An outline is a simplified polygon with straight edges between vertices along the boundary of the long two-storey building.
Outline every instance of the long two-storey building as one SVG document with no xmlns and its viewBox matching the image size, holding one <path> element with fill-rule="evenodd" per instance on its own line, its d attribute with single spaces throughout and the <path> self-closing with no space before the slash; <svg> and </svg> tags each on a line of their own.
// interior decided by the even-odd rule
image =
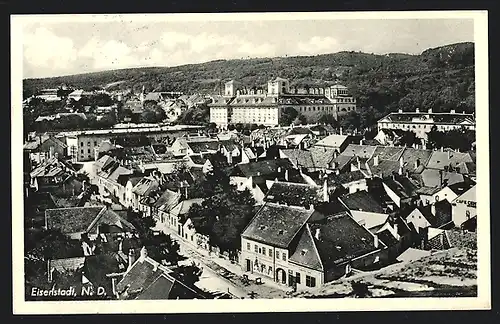
<svg viewBox="0 0 500 324">
<path fill-rule="evenodd" d="M 248 123 L 269 126 L 279 125 L 281 120 L 283 111 L 289 106 L 309 119 L 317 119 L 323 115 L 331 115 L 337 118 L 341 115 L 356 110 L 356 100 L 348 94 L 346 87 L 341 85 L 333 85 L 326 88 L 313 88 L 303 89 L 291 88 L 288 80 L 278 77 L 268 82 L 267 89 L 255 88 L 248 89 L 242 86 L 239 82 L 232 80 L 225 84 L 225 90 L 223 95 L 213 96 L 210 105 L 210 121 L 222 128 L 226 128 L 229 124 Z"/>
</svg>

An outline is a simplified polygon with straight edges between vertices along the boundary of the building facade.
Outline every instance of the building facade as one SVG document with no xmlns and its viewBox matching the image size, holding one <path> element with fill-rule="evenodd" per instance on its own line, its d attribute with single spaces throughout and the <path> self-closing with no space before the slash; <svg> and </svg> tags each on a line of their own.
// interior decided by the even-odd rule
<svg viewBox="0 0 500 324">
<path fill-rule="evenodd" d="M 304 91 L 300 91 L 296 88 L 291 89 L 289 80 L 278 77 L 269 81 L 267 85 L 267 90 L 260 88 L 255 88 L 248 89 L 242 86 L 239 82 L 232 80 L 226 83 L 224 89 L 224 95 L 213 96 L 210 105 L 210 122 L 217 124 L 220 128 L 226 128 L 228 124 L 261 124 L 267 126 L 274 126 L 280 124 L 283 111 L 288 108 L 292 108 L 309 119 L 317 119 L 323 115 L 333 115 L 336 119 L 340 115 L 356 110 L 356 100 L 349 95 L 345 86 L 336 85 L 325 88 L 309 88 Z"/>
<path fill-rule="evenodd" d="M 459 129 L 463 127 L 469 130 L 475 130 L 475 118 L 474 114 L 458 113 L 454 110 L 452 110 L 448 113 L 435 113 L 430 110 L 426 112 L 422 112 L 418 109 L 414 112 L 404 112 L 401 110 L 389 114 L 378 121 L 378 131 L 385 129 L 401 130 L 414 132 L 418 138 L 426 140 L 427 138 L 427 133 L 431 131 L 432 127 L 436 126 L 438 131 L 449 131 L 455 129 Z"/>
</svg>

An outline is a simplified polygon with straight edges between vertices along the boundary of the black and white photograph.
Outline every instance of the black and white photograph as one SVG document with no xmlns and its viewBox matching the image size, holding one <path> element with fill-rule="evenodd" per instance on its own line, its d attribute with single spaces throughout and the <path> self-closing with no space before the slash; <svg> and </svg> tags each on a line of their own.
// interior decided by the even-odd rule
<svg viewBox="0 0 500 324">
<path fill-rule="evenodd" d="M 237 311 L 489 309 L 490 303 L 489 127 L 487 11 L 367 12 L 280 13 L 11 15 L 12 169 L 14 312 L 48 314 L 135 312 L 204 312 Z"/>
</svg>

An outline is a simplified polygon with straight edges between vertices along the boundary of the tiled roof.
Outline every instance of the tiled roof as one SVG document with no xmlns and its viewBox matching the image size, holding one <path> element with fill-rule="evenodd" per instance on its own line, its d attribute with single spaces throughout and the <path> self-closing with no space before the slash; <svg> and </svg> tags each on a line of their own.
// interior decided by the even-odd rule
<svg viewBox="0 0 500 324">
<path fill-rule="evenodd" d="M 191 149 L 194 153 L 201 153 L 211 151 L 215 151 L 219 150 L 219 146 L 222 144 L 217 140 L 205 140 L 207 141 L 203 141 L 189 142 L 187 143 Z"/>
<path fill-rule="evenodd" d="M 343 135 L 333 134 L 335 135 L 330 135 L 317 142 L 314 146 L 318 146 L 322 147 L 324 146 L 334 148 L 340 148 L 341 145 L 344 144 L 348 137 L 347 135 Z"/>
<path fill-rule="evenodd" d="M 433 195 L 441 190 L 441 188 L 439 187 L 428 187 L 424 186 L 419 188 L 415 191 L 416 194 L 425 195 Z"/>
<path fill-rule="evenodd" d="M 356 161 L 356 157 L 348 155 L 340 155 L 335 158 L 331 161 L 335 162 L 335 168 L 341 170 L 343 169 L 352 163 Z"/>
<path fill-rule="evenodd" d="M 153 205 L 153 207 L 160 208 L 161 206 L 162 210 L 168 210 L 174 206 L 176 204 L 177 204 L 180 198 L 181 194 L 167 189 L 162 194 L 156 201 Z"/>
<path fill-rule="evenodd" d="M 325 270 L 336 267 L 344 262 L 376 250 L 374 243 L 374 237 L 369 231 L 359 224 L 347 213 L 341 213 L 336 215 L 328 216 L 323 220 L 318 222 L 309 224 L 314 240 Z M 319 231 L 319 239 L 315 238 L 318 229 Z"/>
<path fill-rule="evenodd" d="M 387 229 L 377 233 L 376 234 L 381 242 L 382 242 L 387 246 L 389 247 L 398 244 L 398 241 L 391 232 Z"/>
<path fill-rule="evenodd" d="M 105 225 L 108 228 L 106 232 L 116 232 L 120 233 L 127 232 L 134 232 L 136 228 L 132 224 L 125 219 L 120 216 L 114 211 L 110 209 L 106 208 L 104 212 L 90 224 L 86 231 L 90 233 L 96 234 L 98 227 Z"/>
<path fill-rule="evenodd" d="M 144 177 L 133 187 L 132 192 L 135 193 L 140 196 L 146 196 L 151 192 L 155 190 L 159 187 L 159 184 L 157 180 L 152 177 L 148 176 L 149 177 Z"/>
<path fill-rule="evenodd" d="M 170 275 L 172 271 L 146 256 L 145 260 L 138 259 L 133 265 L 125 274 L 120 282 L 116 286 L 117 291 L 122 295 L 126 289 L 129 295 L 126 299 L 139 299 L 143 300 L 189 298 L 189 299 L 198 298 L 204 298 L 193 289 L 181 283 Z"/>
<path fill-rule="evenodd" d="M 309 151 L 298 149 L 281 149 L 280 152 L 287 158 L 297 167 L 311 168 L 315 168 L 315 166 L 314 162 L 312 158 L 312 153 Z"/>
<path fill-rule="evenodd" d="M 405 198 L 412 197 L 416 192 L 416 190 L 420 187 L 410 179 L 405 176 L 399 176 L 394 175 L 394 177 L 388 177 L 383 180 L 383 183 L 388 187 L 401 198 Z"/>
<path fill-rule="evenodd" d="M 272 203 L 265 203 L 256 214 L 242 234 L 242 237 L 275 246 L 287 248 L 290 243 L 314 212 L 314 210 L 307 209 L 300 207 L 285 206 Z"/>
<path fill-rule="evenodd" d="M 315 245 L 314 239 L 311 233 L 310 227 L 306 224 L 301 231 L 299 240 L 297 245 L 293 253 L 289 258 L 289 262 L 301 265 L 315 270 L 322 271 L 323 269 L 321 258 Z"/>
<path fill-rule="evenodd" d="M 96 218 L 105 211 L 105 207 L 100 206 L 98 207 L 77 207 L 53 209 L 47 209 L 45 212 L 46 221 L 48 229 L 59 228 L 64 233 L 70 234 L 75 233 L 85 232 Z"/>
<path fill-rule="evenodd" d="M 192 205 L 197 204 L 201 204 L 205 200 L 202 198 L 195 198 L 193 199 L 183 200 L 173 207 L 170 212 L 173 215 L 184 215 L 188 213 Z"/>
<path fill-rule="evenodd" d="M 366 191 L 360 191 L 345 195 L 339 198 L 346 206 L 349 210 L 370 212 L 375 213 L 379 213 L 383 214 L 384 210 L 380 203 L 376 200 Z"/>
<path fill-rule="evenodd" d="M 361 158 L 371 158 L 375 152 L 376 146 L 363 145 L 353 144 L 349 144 L 346 148 L 339 156 L 358 156 Z"/>
<path fill-rule="evenodd" d="M 444 167 L 450 165 L 454 167 L 462 162 L 474 162 L 470 154 L 469 153 L 455 152 L 449 152 L 433 151 L 427 165 L 427 168 L 444 170 Z"/>
<path fill-rule="evenodd" d="M 351 171 L 353 172 L 349 172 L 337 174 L 329 174 L 328 177 L 328 182 L 330 183 L 344 185 L 352 182 L 361 180 L 365 178 L 364 174 L 360 171 Z"/>
<path fill-rule="evenodd" d="M 271 160 L 265 160 L 236 165 L 230 175 L 247 177 L 256 176 L 262 176 L 274 174 L 278 171 L 278 167 L 282 167 L 283 171 L 293 169 L 293 165 L 291 163 L 288 159 L 275 159 Z"/>
<path fill-rule="evenodd" d="M 312 147 L 308 150 L 310 151 L 313 162 L 316 168 L 320 168 L 329 169 L 331 161 L 334 159 L 336 149 L 334 149 L 323 147 Z"/>
<path fill-rule="evenodd" d="M 30 172 L 30 176 L 33 178 L 38 177 L 52 177 L 60 175 L 69 174 L 74 172 L 74 168 L 67 163 L 55 157 L 52 157 L 40 165 Z"/>
<path fill-rule="evenodd" d="M 381 160 L 385 160 L 398 161 L 402 154 L 404 150 L 405 149 L 401 147 L 381 146 L 377 146 L 373 154 L 373 157 L 378 156 L 380 161 Z"/>
<path fill-rule="evenodd" d="M 308 207 L 312 204 L 315 204 L 322 201 L 322 187 L 317 187 L 306 184 L 302 184 L 283 182 L 274 182 L 264 198 L 264 201 L 290 205 Z"/>
<path fill-rule="evenodd" d="M 453 172 L 448 172 L 435 169 L 426 169 L 421 173 L 421 177 L 423 185 L 427 187 L 441 187 L 442 183 L 441 182 L 441 177 L 444 185 L 445 182 L 449 185 L 465 181 L 463 175 Z M 441 171 L 442 175 L 439 173 Z"/>
</svg>

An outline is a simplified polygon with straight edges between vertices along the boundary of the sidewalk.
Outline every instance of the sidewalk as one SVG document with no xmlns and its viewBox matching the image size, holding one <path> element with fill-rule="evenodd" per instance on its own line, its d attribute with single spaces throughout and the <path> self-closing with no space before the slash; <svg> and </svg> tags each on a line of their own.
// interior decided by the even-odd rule
<svg viewBox="0 0 500 324">
<path fill-rule="evenodd" d="M 258 296 L 266 298 L 282 298 L 286 297 L 286 291 L 290 289 L 290 287 L 283 286 L 264 276 L 243 271 L 238 264 L 233 264 L 228 260 L 221 258 L 217 255 L 186 241 L 173 230 L 162 224 L 158 224 L 155 230 L 160 230 L 166 234 L 170 234 L 172 238 L 176 239 L 181 247 L 190 258 L 196 259 L 205 266 L 209 268 L 220 277 L 228 281 L 233 285 L 248 292 L 256 292 Z M 224 277 L 220 274 L 221 269 L 217 269 L 217 267 L 223 268 L 236 276 L 230 279 Z M 246 286 L 240 280 L 245 273 L 250 281 L 250 285 Z M 262 280 L 262 284 L 256 284 L 254 280 L 259 276 Z"/>
</svg>

